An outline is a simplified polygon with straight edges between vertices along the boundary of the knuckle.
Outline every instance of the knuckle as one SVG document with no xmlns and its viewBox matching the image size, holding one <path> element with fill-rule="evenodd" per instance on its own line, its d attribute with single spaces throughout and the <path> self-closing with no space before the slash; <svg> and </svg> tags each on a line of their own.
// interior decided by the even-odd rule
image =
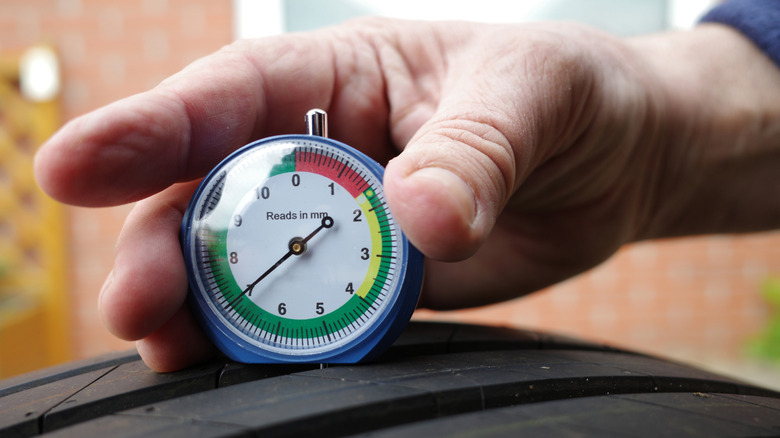
<svg viewBox="0 0 780 438">
<path fill-rule="evenodd" d="M 439 147 L 445 148 L 444 154 L 453 158 L 449 161 L 471 175 L 474 186 L 472 189 L 477 193 L 489 190 L 492 196 L 481 196 L 482 199 L 493 199 L 506 201 L 515 184 L 515 162 L 513 150 L 508 138 L 494 123 L 479 120 L 472 117 L 459 117 L 435 123 L 429 135 Z M 422 163 L 426 165 L 441 166 L 441 163 Z M 481 113 L 481 118 L 486 115 Z"/>
</svg>

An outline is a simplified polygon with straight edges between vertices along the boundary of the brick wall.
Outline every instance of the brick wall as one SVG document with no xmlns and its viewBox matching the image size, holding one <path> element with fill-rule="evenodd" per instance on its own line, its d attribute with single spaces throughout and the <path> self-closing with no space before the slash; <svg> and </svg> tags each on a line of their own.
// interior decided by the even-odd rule
<svg viewBox="0 0 780 438">
<path fill-rule="evenodd" d="M 455 318 L 476 323 L 496 323 L 519 327 L 533 327 L 601 341 L 616 345 L 706 365 L 710 362 L 732 363 L 746 360 L 746 344 L 761 332 L 770 317 L 770 309 L 760 292 L 762 286 L 770 275 L 780 275 L 780 232 L 739 236 L 709 236 L 642 243 L 626 247 L 602 265 L 578 277 L 538 293 L 508 303 L 471 310 L 438 314 L 426 313 L 419 316 L 447 319 Z"/>
<path fill-rule="evenodd" d="M 66 120 L 128 95 L 146 90 L 194 60 L 209 53 L 230 42 L 232 38 L 232 12 L 230 0 L 3 0 L 0 4 L 0 52 L 17 52 L 33 44 L 46 43 L 54 45 L 61 55 L 62 81 L 62 111 Z M 130 347 L 128 343 L 119 342 L 107 333 L 100 322 L 96 309 L 98 291 L 113 262 L 115 241 L 128 207 L 106 209 L 68 208 L 69 230 L 69 265 L 72 314 L 71 324 L 74 343 L 74 358 L 86 357 L 110 350 Z"/>
</svg>

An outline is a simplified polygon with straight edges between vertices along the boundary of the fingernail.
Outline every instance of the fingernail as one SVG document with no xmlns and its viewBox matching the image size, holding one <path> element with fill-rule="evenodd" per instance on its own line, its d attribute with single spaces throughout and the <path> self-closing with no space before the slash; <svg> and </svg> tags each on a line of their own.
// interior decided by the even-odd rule
<svg viewBox="0 0 780 438">
<path fill-rule="evenodd" d="M 419 169 L 408 176 L 409 179 L 416 180 L 415 183 L 432 183 L 437 186 L 440 192 L 439 196 L 448 196 L 452 198 L 464 223 L 471 227 L 476 219 L 477 209 L 475 194 L 472 188 L 460 177 L 451 171 L 443 168 L 433 167 L 428 167 Z"/>
</svg>

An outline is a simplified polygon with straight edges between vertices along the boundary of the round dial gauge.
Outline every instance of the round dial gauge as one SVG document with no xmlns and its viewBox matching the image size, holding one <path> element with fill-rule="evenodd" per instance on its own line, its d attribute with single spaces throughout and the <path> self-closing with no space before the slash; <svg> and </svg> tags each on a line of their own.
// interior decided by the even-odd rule
<svg viewBox="0 0 780 438">
<path fill-rule="evenodd" d="M 348 146 L 319 135 L 288 135 L 263 139 L 245 146 L 220 163 L 202 182 L 189 205 L 182 227 L 182 241 L 190 282 L 190 298 L 198 320 L 216 345 L 231 358 L 245 362 L 352 362 L 375 357 L 390 345 L 408 322 L 418 299 L 422 275 L 422 255 L 410 245 L 385 203 L 382 182 L 382 167 L 363 154 Z M 311 112 L 307 116 L 311 133 L 318 134 L 317 126 L 323 126 L 323 112 Z"/>
</svg>

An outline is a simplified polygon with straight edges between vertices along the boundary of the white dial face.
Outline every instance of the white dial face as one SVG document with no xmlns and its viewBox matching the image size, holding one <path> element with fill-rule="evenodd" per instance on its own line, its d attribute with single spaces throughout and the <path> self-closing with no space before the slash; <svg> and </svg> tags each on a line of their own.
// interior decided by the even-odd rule
<svg viewBox="0 0 780 438">
<path fill-rule="evenodd" d="M 213 311 L 234 334 L 260 348 L 280 354 L 314 354 L 338 348 L 368 330 L 395 300 L 402 278 L 399 271 L 403 254 L 400 230 L 385 204 L 380 178 L 377 173 L 346 150 L 321 141 L 303 138 L 298 140 L 277 140 L 246 150 L 213 174 L 201 193 L 190 239 L 191 257 L 198 265 L 197 288 Z"/>
<path fill-rule="evenodd" d="M 231 271 L 238 285 L 247 287 L 256 281 L 264 269 L 272 266 L 284 255 L 290 251 L 290 245 L 296 238 L 301 239 L 301 249 L 250 290 L 246 295 L 261 308 L 273 311 L 287 318 L 301 320 L 315 318 L 344 305 L 352 296 L 347 290 L 362 282 L 366 274 L 372 245 L 370 231 L 359 203 L 342 187 L 322 175 L 308 172 L 295 172 L 273 176 L 245 196 L 235 211 L 235 221 L 241 220 L 243 225 L 231 227 L 228 232 L 226 245 L 231 261 Z M 332 222 L 332 226 L 318 230 L 328 217 Z M 317 231 L 304 245 L 302 239 Z M 258 193 L 261 200 L 264 192 L 269 197 L 258 203 Z"/>
</svg>

